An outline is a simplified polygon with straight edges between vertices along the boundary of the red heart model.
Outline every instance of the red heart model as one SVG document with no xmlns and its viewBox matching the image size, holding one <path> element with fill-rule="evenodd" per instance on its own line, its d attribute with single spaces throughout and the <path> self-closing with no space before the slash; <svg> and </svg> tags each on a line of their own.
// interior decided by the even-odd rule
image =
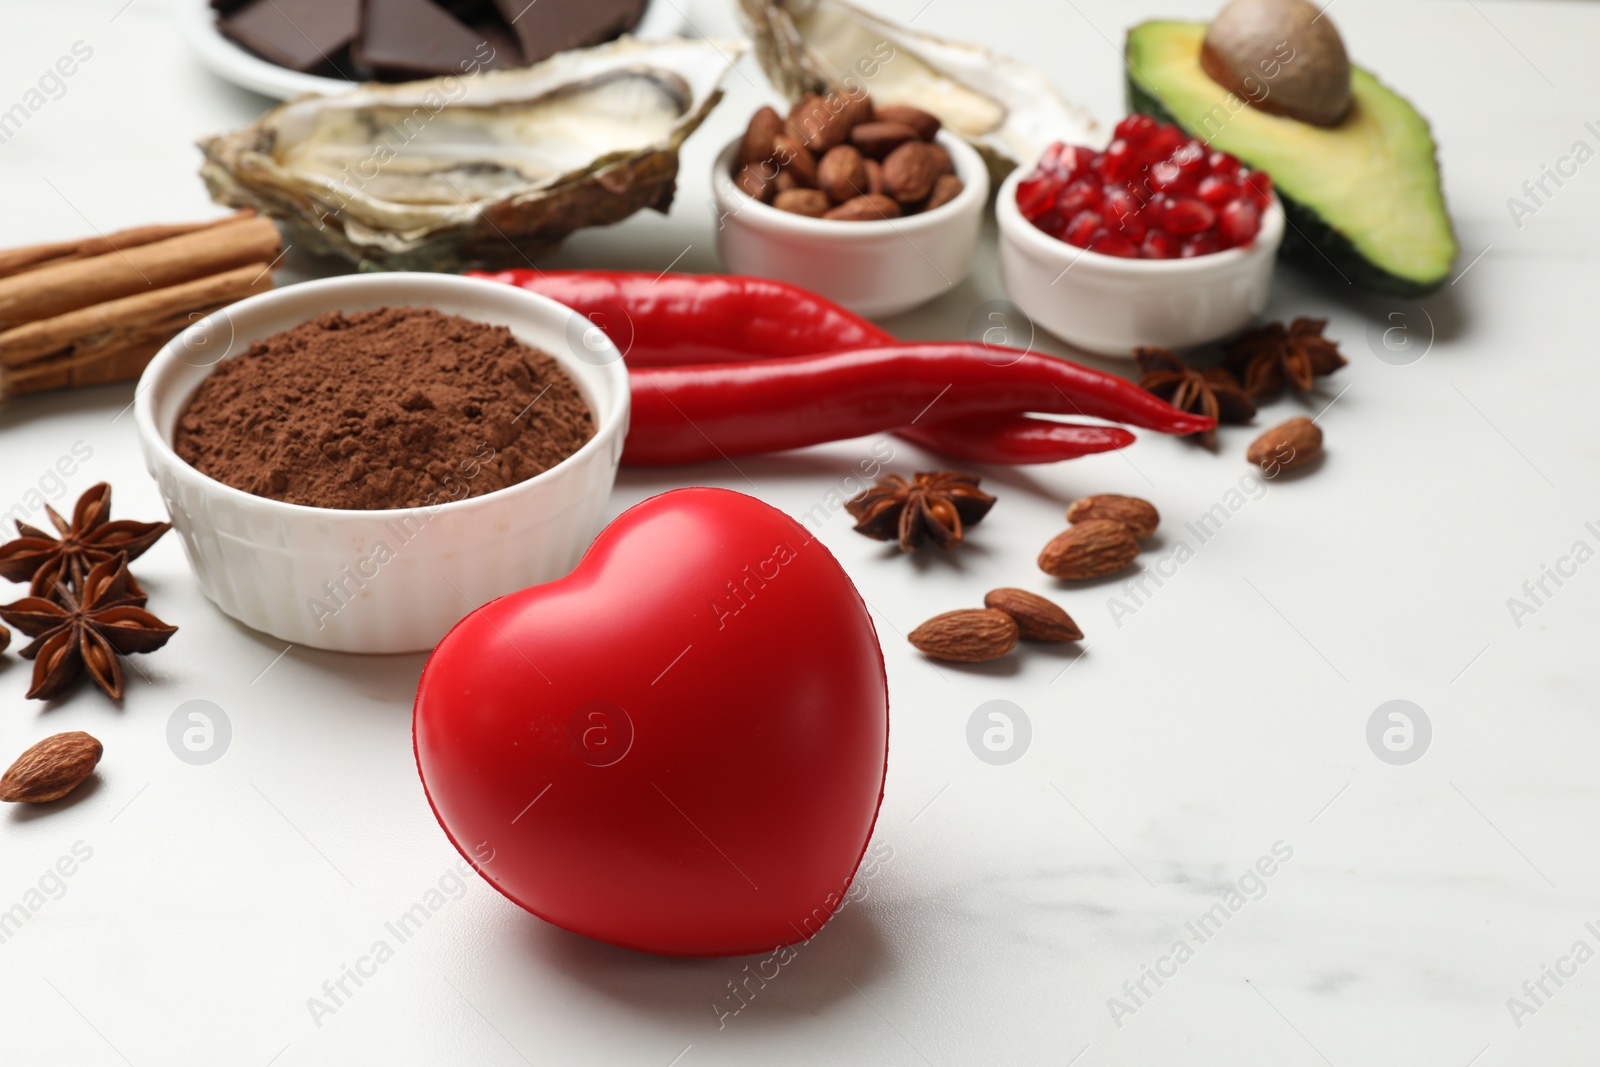
<svg viewBox="0 0 1600 1067">
<path fill-rule="evenodd" d="M 831 553 L 792 518 L 751 497 L 717 488 L 666 492 L 629 509 L 604 530 L 569 577 L 500 598 L 469 615 L 442 640 L 423 671 L 414 710 L 414 747 L 423 784 L 437 818 L 456 847 L 498 891 L 537 916 L 577 933 L 632 949 L 672 955 L 719 956 L 769 950 L 810 937 L 839 905 L 864 853 L 881 801 L 887 754 L 887 687 L 881 652 L 863 601 Z"/>
</svg>

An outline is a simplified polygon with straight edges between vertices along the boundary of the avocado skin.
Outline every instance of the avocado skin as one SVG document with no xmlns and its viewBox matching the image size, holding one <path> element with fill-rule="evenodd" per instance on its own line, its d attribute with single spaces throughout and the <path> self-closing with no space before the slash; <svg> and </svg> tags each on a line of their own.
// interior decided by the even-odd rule
<svg viewBox="0 0 1600 1067">
<path fill-rule="evenodd" d="M 1436 291 L 1447 281 L 1444 276 L 1426 283 L 1396 275 L 1375 265 L 1358 251 L 1346 237 L 1327 223 L 1315 210 L 1280 193 L 1276 194 L 1284 208 L 1288 228 L 1279 254 L 1282 258 L 1329 273 L 1335 272 L 1349 283 L 1367 290 L 1405 297 L 1420 298 Z M 1196 134 L 1167 111 L 1159 99 L 1140 85 L 1130 71 L 1126 80 L 1129 113 L 1143 113 L 1161 122 L 1178 126 L 1191 134 Z"/>
</svg>

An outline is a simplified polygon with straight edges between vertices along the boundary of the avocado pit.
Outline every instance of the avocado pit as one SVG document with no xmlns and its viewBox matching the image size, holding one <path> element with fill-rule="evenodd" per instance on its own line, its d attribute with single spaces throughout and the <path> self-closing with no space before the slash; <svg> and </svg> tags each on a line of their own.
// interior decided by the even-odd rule
<svg viewBox="0 0 1600 1067">
<path fill-rule="evenodd" d="M 1201 67 L 1210 78 L 1259 110 L 1323 127 L 1337 126 L 1349 111 L 1351 102 L 1351 65 L 1341 37 L 1331 20 L 1309 0 L 1232 0 L 1217 15 L 1206 32 L 1200 56 Z"/>
</svg>

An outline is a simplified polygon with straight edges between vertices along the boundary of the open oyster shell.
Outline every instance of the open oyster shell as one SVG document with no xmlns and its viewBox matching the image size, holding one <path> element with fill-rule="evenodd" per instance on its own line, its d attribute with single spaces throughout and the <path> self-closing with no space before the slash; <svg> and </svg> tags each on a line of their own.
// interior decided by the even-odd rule
<svg viewBox="0 0 1600 1067">
<path fill-rule="evenodd" d="M 647 206 L 665 212 L 674 197 L 679 148 L 721 98 L 720 80 L 747 46 L 745 42 L 686 40 L 643 42 L 625 38 L 596 48 L 566 52 L 535 66 L 390 85 L 364 85 L 345 95 L 301 97 L 271 110 L 249 126 L 202 140 L 202 176 L 216 202 L 254 208 L 284 223 L 290 241 L 316 251 L 337 253 L 372 268 L 438 270 L 523 266 L 580 227 L 614 223 Z"/>
<path fill-rule="evenodd" d="M 868 12 L 844 0 L 739 0 L 741 20 L 753 40 L 763 69 L 778 90 L 793 101 L 808 92 L 851 91 L 865 87 L 876 103 L 912 105 L 933 113 L 983 154 L 997 182 L 1017 164 L 1033 162 L 1053 140 L 1097 144 L 1103 139 L 1089 114 L 1064 100 L 1045 77 L 1025 65 L 975 45 L 941 39 Z"/>
</svg>

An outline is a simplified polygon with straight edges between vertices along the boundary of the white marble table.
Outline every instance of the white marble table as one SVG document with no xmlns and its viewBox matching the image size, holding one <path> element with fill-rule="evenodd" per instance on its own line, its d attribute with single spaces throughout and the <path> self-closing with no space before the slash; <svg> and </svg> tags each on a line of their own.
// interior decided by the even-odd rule
<svg viewBox="0 0 1600 1067">
<path fill-rule="evenodd" d="M 26 664 L 0 659 L 0 753 L 6 758 L 50 731 L 86 728 L 108 746 L 98 784 L 60 811 L 0 813 L 0 911 L 21 902 L 30 917 L 0 944 L 0 1060 L 8 1065 L 417 1064 L 1312 1064 L 1452 1067 L 1592 1062 L 1600 993 L 1600 794 L 1597 790 L 1600 562 L 1560 563 L 1580 543 L 1600 549 L 1594 308 L 1600 284 L 1600 171 L 1587 164 L 1519 226 L 1506 201 L 1581 140 L 1596 148 L 1600 9 L 1576 4 L 1343 0 L 1333 11 L 1356 57 L 1417 101 L 1434 122 L 1462 250 L 1462 277 L 1421 306 L 1370 299 L 1282 270 L 1270 313 L 1326 315 L 1352 362 L 1305 406 L 1282 400 L 1262 420 L 1321 410 L 1330 452 L 1319 470 L 1249 495 L 1204 542 L 1185 528 L 1238 487 L 1250 429 L 1225 429 L 1220 457 L 1149 434 L 1129 451 L 1044 470 L 985 472 L 1001 503 L 962 553 L 901 560 L 834 517 L 822 533 L 874 607 L 891 675 L 893 727 L 888 786 L 875 840 L 890 853 L 854 904 L 734 1015 L 725 996 L 749 960 L 669 961 L 617 950 L 546 927 L 475 880 L 454 881 L 456 856 L 429 815 L 410 757 L 410 699 L 423 658 L 351 658 L 293 648 L 232 623 L 199 595 L 173 537 L 151 551 L 139 573 L 181 637 L 142 664 L 120 711 L 88 692 L 46 711 L 25 700 Z M 93 49 L 73 79 L 0 148 L 5 245 L 209 213 L 192 140 L 251 118 L 265 102 L 213 79 L 190 60 L 157 0 L 7 3 L 0 10 L 0 107 L 15 101 L 77 40 Z M 1001 583 L 1049 588 L 1031 562 L 1069 498 L 1090 491 L 1132 492 L 1158 503 L 1167 524 L 1147 569 L 1185 540 L 1193 556 L 1137 600 L 1117 581 L 1063 595 L 1089 637 L 1081 658 L 1038 651 L 982 669 L 934 669 L 902 640 L 912 625 Z M 118 513 L 153 518 L 161 505 L 140 464 L 124 386 L 41 398 L 0 411 L 0 511 L 39 488 L 71 496 L 103 478 L 116 484 Z M 1210 4 L 932 0 L 918 25 L 1007 48 L 1105 119 L 1121 113 L 1121 31 L 1146 14 L 1206 15 Z M 705 177 L 712 153 L 763 95 L 764 82 L 747 61 L 721 109 L 688 146 L 676 208 L 570 241 L 559 264 L 715 269 Z M 612 510 L 679 483 L 749 489 L 795 515 L 825 497 L 871 440 L 739 464 L 622 475 Z M 443 884 L 447 902 L 331 1015 L 307 1007 L 412 904 Z M 973 275 L 936 304 L 890 324 L 906 336 L 956 337 L 977 304 L 1001 296 L 990 237 Z M 213 701 L 232 723 L 231 747 L 205 767 L 179 761 L 165 739 L 169 715 L 190 699 Z M 1011 700 L 1031 720 L 1031 747 L 1014 763 L 990 766 L 967 747 L 967 719 L 989 700 Z M 1432 725 L 1423 759 L 1391 766 L 1368 747 L 1368 719 L 1388 700 L 1413 701 Z M 1369 339 L 1394 311 L 1426 353 L 1419 362 L 1382 361 Z M 699 0 L 687 13 L 708 34 L 734 29 L 721 0 Z M 1570 574 L 1533 604 L 1524 588 L 1558 565 Z M 74 447 L 92 453 L 61 486 L 50 472 Z M 280 282 L 332 268 L 293 260 Z M 897 442 L 896 468 L 930 460 Z"/>
</svg>

